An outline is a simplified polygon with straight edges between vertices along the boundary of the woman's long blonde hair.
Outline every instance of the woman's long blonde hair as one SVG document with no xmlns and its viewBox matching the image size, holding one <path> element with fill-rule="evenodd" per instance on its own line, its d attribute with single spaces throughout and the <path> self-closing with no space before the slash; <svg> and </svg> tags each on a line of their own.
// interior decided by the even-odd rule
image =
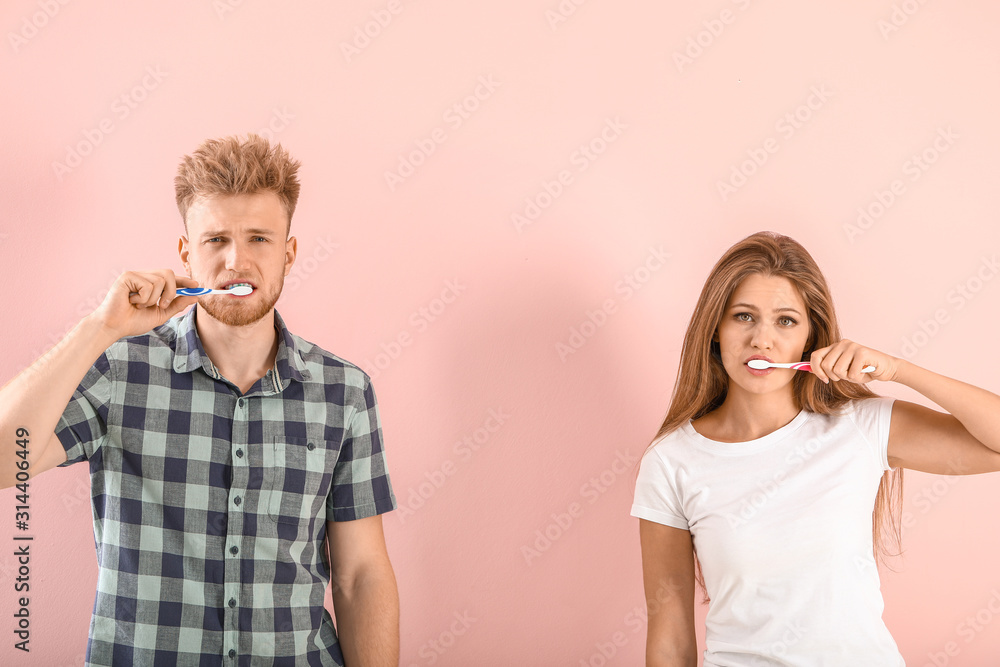
<svg viewBox="0 0 1000 667">
<path fill-rule="evenodd" d="M 720 259 L 712 270 L 704 286 L 685 335 L 677 377 L 667 413 L 653 441 L 718 408 L 724 402 L 728 389 L 729 377 L 722 363 L 719 344 L 712 340 L 730 297 L 741 282 L 750 275 L 785 277 L 795 285 L 805 304 L 810 324 L 810 332 L 801 361 L 807 361 L 814 350 L 833 344 L 842 338 L 827 284 L 817 264 L 803 246 L 789 237 L 772 232 L 758 232 L 733 245 Z M 903 486 L 902 468 L 885 471 L 881 480 L 873 512 L 873 556 L 885 565 L 887 556 L 900 554 L 889 552 L 884 537 L 891 537 L 897 546 L 901 546 L 900 519 Z M 797 373 L 792 381 L 793 394 L 800 409 L 821 414 L 832 414 L 850 400 L 878 396 L 864 385 L 843 380 L 826 384 L 819 381 L 813 373 Z M 709 600 L 699 562 L 695 551 L 696 579 L 705 595 L 704 602 Z"/>
</svg>

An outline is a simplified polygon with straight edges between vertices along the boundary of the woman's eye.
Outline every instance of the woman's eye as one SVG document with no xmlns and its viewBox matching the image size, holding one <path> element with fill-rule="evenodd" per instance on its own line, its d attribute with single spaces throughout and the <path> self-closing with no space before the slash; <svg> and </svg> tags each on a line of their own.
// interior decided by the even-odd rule
<svg viewBox="0 0 1000 667">
<path fill-rule="evenodd" d="M 749 313 L 742 312 L 744 313 L 739 313 L 734 316 L 740 321 L 744 321 L 745 322 L 750 320 L 744 319 L 743 320 L 743 316 L 747 316 L 749 319 L 750 315 Z"/>
<path fill-rule="evenodd" d="M 791 326 L 798 323 L 791 317 L 783 317 L 778 321 L 786 321 L 789 323 L 785 326 Z"/>
</svg>

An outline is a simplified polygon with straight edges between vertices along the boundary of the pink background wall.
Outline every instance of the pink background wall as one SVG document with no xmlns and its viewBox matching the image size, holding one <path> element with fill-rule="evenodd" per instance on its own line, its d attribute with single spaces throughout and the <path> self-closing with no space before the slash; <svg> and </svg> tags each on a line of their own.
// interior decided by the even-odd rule
<svg viewBox="0 0 1000 667">
<path fill-rule="evenodd" d="M 997 391 L 992 355 L 1000 323 L 996 167 L 1000 8 L 994 3 L 728 1 L 686 3 L 526 0 L 488 3 L 453 0 L 283 3 L 235 0 L 132 3 L 11 0 L 1 8 L 3 113 L 0 188 L 0 312 L 4 313 L 0 382 L 18 373 L 100 302 L 118 272 L 154 266 L 182 271 L 175 249 L 181 228 L 171 183 L 179 159 L 205 138 L 265 129 L 302 161 L 302 195 L 292 226 L 301 254 L 277 307 L 294 332 L 368 369 L 376 380 L 394 489 L 403 508 L 384 520 L 401 596 L 402 665 L 640 665 L 645 637 L 637 520 L 630 517 L 632 465 L 661 421 L 674 380 L 682 336 L 705 275 L 725 248 L 751 232 L 774 228 L 809 247 L 831 283 L 846 336 L 945 374 Z M 998 475 L 949 479 L 907 472 L 905 554 L 883 578 L 885 618 L 909 665 L 987 665 L 1000 653 Z M 72 665 L 82 661 L 96 579 L 87 469 L 81 465 L 49 472 L 32 483 L 32 652 L 21 665 Z M 12 660 L 13 492 L 0 492 L 0 663 Z M 876 384 L 876 392 L 928 403 L 899 385 Z M 572 508 L 578 511 L 566 530 L 548 525 Z M 527 555 L 545 529 L 558 538 Z"/>
</svg>

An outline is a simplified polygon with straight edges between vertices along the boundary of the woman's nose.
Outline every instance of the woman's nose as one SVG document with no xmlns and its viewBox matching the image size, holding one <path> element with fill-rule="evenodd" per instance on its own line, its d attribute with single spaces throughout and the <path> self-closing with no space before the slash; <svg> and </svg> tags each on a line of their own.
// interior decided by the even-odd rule
<svg viewBox="0 0 1000 667">
<path fill-rule="evenodd" d="M 773 332 L 767 326 L 759 326 L 754 328 L 751 340 L 751 346 L 762 349 L 769 349 L 772 347 L 773 339 Z"/>
</svg>

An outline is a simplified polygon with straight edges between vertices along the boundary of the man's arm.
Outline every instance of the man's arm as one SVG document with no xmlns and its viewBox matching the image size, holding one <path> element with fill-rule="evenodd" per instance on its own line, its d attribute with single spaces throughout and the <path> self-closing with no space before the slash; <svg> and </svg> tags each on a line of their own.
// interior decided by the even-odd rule
<svg viewBox="0 0 1000 667">
<path fill-rule="evenodd" d="M 185 277 L 175 277 L 169 269 L 145 273 L 127 272 L 120 276 L 99 308 L 84 318 L 53 348 L 0 389 L 0 489 L 15 485 L 19 462 L 16 432 L 19 428 L 28 431 L 28 472 L 33 477 L 66 461 L 66 453 L 55 434 L 55 428 L 79 384 L 93 364 L 110 345 L 123 336 L 149 331 L 196 301 L 197 297 L 173 297 L 177 285 L 196 286 L 195 281 Z M 161 295 L 169 307 L 156 307 Z M 132 289 L 140 294 L 130 296 Z"/>
<path fill-rule="evenodd" d="M 27 457 L 28 473 L 33 477 L 66 461 L 66 453 L 55 435 L 55 429 L 74 392 L 92 364 L 114 340 L 103 332 L 101 325 L 89 317 L 79 323 L 53 348 L 0 389 L 0 489 L 15 486 L 19 460 L 15 434 L 21 429 L 27 433 Z"/>
<path fill-rule="evenodd" d="M 338 636 L 347 667 L 397 667 L 399 663 L 399 602 L 396 582 L 385 544 L 381 515 L 349 521 L 327 521 L 327 540 L 330 558 L 332 591 Z"/>
</svg>

